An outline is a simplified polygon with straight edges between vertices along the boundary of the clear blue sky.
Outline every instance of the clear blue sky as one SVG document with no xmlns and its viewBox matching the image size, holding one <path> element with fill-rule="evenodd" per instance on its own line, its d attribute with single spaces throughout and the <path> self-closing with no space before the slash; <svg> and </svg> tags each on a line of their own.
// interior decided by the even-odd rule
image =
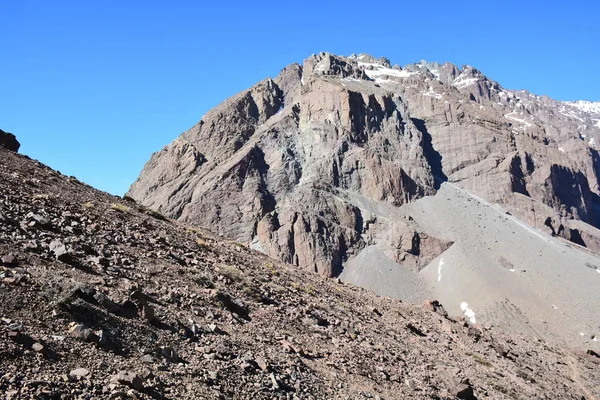
<svg viewBox="0 0 600 400">
<path fill-rule="evenodd" d="M 508 89 L 526 89 L 562 100 L 600 100 L 600 7 L 596 0 L 546 1 L 344 1 L 252 1 L 226 2 L 182 1 L 0 0 L 0 15 L 2 20 L 0 76 L 0 129 L 15 133 L 22 144 L 22 152 L 100 189 L 116 194 L 124 194 L 150 156 L 198 121 L 208 109 L 293 62 L 300 62 L 312 53 L 327 51 L 338 54 L 365 53 L 385 57 L 401 65 L 423 59 L 473 65 Z"/>
</svg>

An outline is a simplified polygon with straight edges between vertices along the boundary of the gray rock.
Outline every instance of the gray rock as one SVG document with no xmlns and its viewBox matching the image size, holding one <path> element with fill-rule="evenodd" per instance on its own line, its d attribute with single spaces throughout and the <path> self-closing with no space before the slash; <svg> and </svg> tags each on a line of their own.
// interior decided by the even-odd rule
<svg viewBox="0 0 600 400">
<path fill-rule="evenodd" d="M 262 371 L 268 371 L 269 367 L 267 363 L 264 358 L 259 356 L 260 357 L 256 357 L 254 361 Z"/>
<path fill-rule="evenodd" d="M 52 241 L 49 246 L 50 250 L 58 260 L 68 264 L 72 262 L 73 259 L 66 246 L 63 242 L 57 239 Z"/>
<path fill-rule="evenodd" d="M 2 256 L 1 261 L 3 265 L 11 267 L 18 266 L 18 261 L 15 255 L 11 253 L 12 254 L 9 254 Z"/>
<path fill-rule="evenodd" d="M 38 342 L 35 342 L 32 346 L 32 350 L 33 350 L 38 353 L 43 353 L 45 352 L 45 348 L 44 345 Z"/>
<path fill-rule="evenodd" d="M 88 369 L 84 368 L 78 368 L 69 372 L 69 376 L 76 379 L 81 379 L 89 375 L 90 373 Z"/>
<path fill-rule="evenodd" d="M 82 324 L 77 323 L 73 323 L 70 325 L 69 332 L 70 336 L 87 342 L 100 342 L 101 338 L 98 334 L 91 329 L 87 328 Z"/>
<path fill-rule="evenodd" d="M 142 356 L 141 356 L 139 360 L 143 363 L 148 364 L 152 364 L 158 362 L 157 358 L 149 354 L 147 354 Z"/>
<path fill-rule="evenodd" d="M 142 379 L 138 375 L 133 372 L 129 371 L 120 371 L 119 373 L 111 377 L 110 380 L 111 383 L 118 383 L 129 387 L 138 391 L 143 390 L 143 383 Z"/>
</svg>

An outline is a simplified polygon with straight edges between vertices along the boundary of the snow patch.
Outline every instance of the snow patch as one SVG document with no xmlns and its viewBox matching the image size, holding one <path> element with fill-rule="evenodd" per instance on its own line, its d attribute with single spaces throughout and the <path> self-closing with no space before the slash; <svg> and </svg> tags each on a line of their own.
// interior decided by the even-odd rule
<svg viewBox="0 0 600 400">
<path fill-rule="evenodd" d="M 478 82 L 480 78 L 465 78 L 465 75 L 461 75 L 455 79 L 452 83 L 452 85 L 458 88 L 464 88 L 474 84 Z"/>
<path fill-rule="evenodd" d="M 505 115 L 505 119 L 506 118 L 519 122 L 523 124 L 527 127 L 531 127 L 533 125 L 525 120 L 526 119 L 517 118 L 513 116 L 511 116 L 517 112 L 515 111 Z M 519 114 L 522 115 L 522 112 Z"/>
<path fill-rule="evenodd" d="M 471 323 L 476 324 L 476 320 L 474 311 L 470 308 L 467 302 L 463 302 L 459 305 L 464 314 L 466 318 L 468 318 Z"/>
<path fill-rule="evenodd" d="M 392 77 L 407 78 L 413 75 L 419 74 L 419 72 L 411 72 L 404 70 L 399 70 L 385 67 L 379 64 L 374 63 L 370 63 L 358 62 L 359 66 L 367 67 L 371 67 L 373 69 L 365 69 L 365 73 L 369 78 L 377 80 L 377 78 L 381 77 L 386 75 Z"/>
<path fill-rule="evenodd" d="M 566 152 L 565 151 L 563 148 L 559 147 L 558 150 L 562 152 Z"/>
<path fill-rule="evenodd" d="M 569 102 L 565 102 L 563 103 L 567 105 L 587 113 L 594 114 L 600 114 L 600 102 L 593 102 L 581 100 L 579 101 Z"/>
<path fill-rule="evenodd" d="M 439 261 L 437 274 L 438 282 L 442 281 L 441 280 L 441 277 L 442 267 L 445 263 L 444 258 L 443 258 Z"/>
<path fill-rule="evenodd" d="M 443 97 L 441 94 L 434 92 L 432 87 L 430 86 L 426 92 L 421 92 L 424 96 L 428 96 L 433 97 L 437 99 L 442 99 Z"/>
</svg>

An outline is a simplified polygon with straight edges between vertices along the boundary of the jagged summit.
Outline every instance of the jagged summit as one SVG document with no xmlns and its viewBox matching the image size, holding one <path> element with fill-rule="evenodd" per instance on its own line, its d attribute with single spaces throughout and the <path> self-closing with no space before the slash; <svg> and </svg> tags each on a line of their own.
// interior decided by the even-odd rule
<svg viewBox="0 0 600 400">
<path fill-rule="evenodd" d="M 447 84 L 452 84 L 454 81 L 457 86 L 467 86 L 474 83 L 478 80 L 489 80 L 485 75 L 470 65 L 463 65 L 462 68 L 448 62 L 441 64 L 438 62 L 430 62 L 423 60 L 412 64 L 408 64 L 403 67 L 396 64 L 392 67 L 390 60 L 384 57 L 377 58 L 368 54 L 351 55 L 347 57 L 341 56 L 337 56 L 327 53 L 321 53 L 313 57 L 332 57 L 341 60 L 346 60 L 352 63 L 356 63 L 358 67 L 364 68 L 372 73 L 367 72 L 367 75 L 371 78 L 378 75 L 389 75 L 403 78 L 407 78 L 414 74 L 419 74 L 431 79 L 435 79 Z M 403 74 L 396 71 L 405 71 Z"/>
</svg>

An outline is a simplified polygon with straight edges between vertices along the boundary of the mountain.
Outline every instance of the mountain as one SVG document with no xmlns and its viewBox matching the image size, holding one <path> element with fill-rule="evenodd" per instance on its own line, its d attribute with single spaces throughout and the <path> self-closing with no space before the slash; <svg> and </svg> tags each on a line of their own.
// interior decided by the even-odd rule
<svg viewBox="0 0 600 400">
<path fill-rule="evenodd" d="M 475 315 L 474 320 L 551 340 L 561 340 L 574 347 L 598 346 L 599 327 L 594 311 L 600 308 L 600 299 L 595 295 L 600 278 L 599 179 L 600 102 L 561 102 L 522 91 L 507 90 L 472 67 L 423 62 L 400 67 L 367 55 L 343 57 L 322 53 L 282 69 L 280 74 L 236 95 L 209 111 L 200 122 L 151 157 L 127 195 L 173 219 L 214 231 L 285 262 L 370 289 L 378 294 L 416 302 L 437 297 L 451 313 Z"/>
<path fill-rule="evenodd" d="M 469 317 L 451 318 L 438 301 L 412 305 L 370 293 L 272 259 L 241 244 L 167 218 L 135 202 L 101 192 L 25 156 L 0 148 L 0 351 L 0 391 L 6 399 L 127 399 L 195 399 L 199 398 L 246 399 L 324 398 L 389 399 L 505 399 L 514 398 L 563 399 L 598 398 L 600 357 L 596 351 L 576 351 L 527 336 L 507 333 L 471 322 Z"/>
<path fill-rule="evenodd" d="M 521 91 L 508 91 L 472 67 L 422 62 L 401 68 L 367 55 L 343 57 L 322 53 L 285 68 L 276 78 L 265 80 L 225 101 L 205 115 L 201 121 L 151 158 L 127 195 L 176 219 L 212 229 L 287 262 L 334 277 L 342 271 L 344 262 L 370 244 L 385 245 L 388 257 L 418 270 L 451 244 L 445 239 L 428 235 L 408 221 L 383 221 L 360 207 L 363 198 L 397 206 L 434 193 L 441 182 L 448 181 L 506 209 L 533 226 L 596 251 L 600 250 L 598 164 L 600 159 L 595 147 L 600 137 L 600 103 L 556 101 Z"/>
</svg>

